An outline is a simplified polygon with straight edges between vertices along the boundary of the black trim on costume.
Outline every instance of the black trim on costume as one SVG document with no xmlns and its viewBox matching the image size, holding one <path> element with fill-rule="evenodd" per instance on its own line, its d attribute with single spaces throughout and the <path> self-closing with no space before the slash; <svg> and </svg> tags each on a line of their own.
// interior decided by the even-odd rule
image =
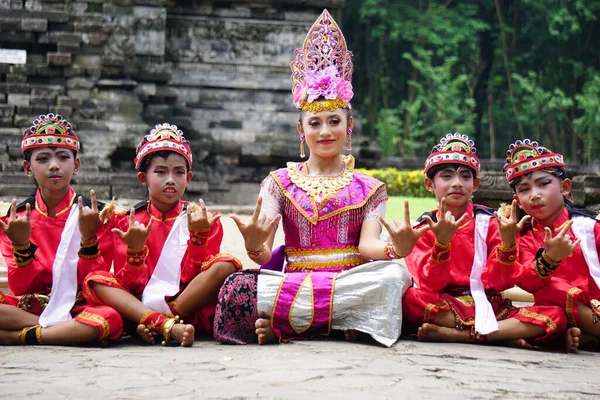
<svg viewBox="0 0 600 400">
<path fill-rule="evenodd" d="M 417 222 L 419 225 L 427 221 L 422 217 L 426 216 L 429 216 L 435 224 L 436 222 L 437 224 L 437 215 L 435 212 L 429 211 L 428 212 L 424 212 L 417 220 Z"/>
<path fill-rule="evenodd" d="M 25 210 L 27 204 L 31 204 L 30 205 L 33 210 L 35 207 L 35 197 L 30 197 L 17 204 L 16 209 L 17 212 Z M 10 208 L 9 208 L 6 214 L 6 216 L 10 216 Z"/>
<path fill-rule="evenodd" d="M 37 327 L 32 327 L 26 332 L 25 337 L 25 344 L 28 345 L 35 345 L 39 344 L 38 339 L 37 341 L 36 331 Z"/>
<path fill-rule="evenodd" d="M 474 214 L 483 213 L 492 216 L 494 215 L 495 210 L 489 207 L 483 205 L 475 204 L 474 203 L 473 208 Z"/>
<path fill-rule="evenodd" d="M 82 203 L 84 207 L 91 207 L 91 199 L 90 197 L 85 195 L 80 195 L 76 193 L 74 200 L 72 204 L 77 204 L 79 196 L 83 197 L 82 198 Z M 102 211 L 105 206 L 105 203 L 98 201 L 97 200 L 98 211 Z"/>
<path fill-rule="evenodd" d="M 565 199 L 565 206 L 567 209 L 569 213 L 569 218 L 570 220 L 573 215 L 578 215 L 591 218 L 596 219 L 597 214 L 587 209 L 583 208 L 578 208 L 573 205 L 569 200 Z"/>
</svg>

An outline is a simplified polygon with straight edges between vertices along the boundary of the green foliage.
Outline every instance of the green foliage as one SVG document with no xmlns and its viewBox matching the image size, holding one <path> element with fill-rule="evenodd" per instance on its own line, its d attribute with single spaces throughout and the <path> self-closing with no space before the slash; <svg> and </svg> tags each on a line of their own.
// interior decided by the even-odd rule
<svg viewBox="0 0 600 400">
<path fill-rule="evenodd" d="M 378 142 L 385 156 L 424 157 L 444 133 L 459 131 L 475 140 L 481 157 L 504 154 L 509 143 L 524 137 L 529 137 L 564 154 L 569 162 L 591 162 L 600 148 L 600 132 L 598 95 L 600 72 L 600 0 L 523 0 L 517 1 L 485 0 L 346 0 L 343 28 L 350 48 L 355 53 L 355 106 L 362 116 L 366 133 Z"/>
<path fill-rule="evenodd" d="M 578 104 L 578 108 L 581 112 L 581 116 L 574 121 L 576 131 L 588 145 L 585 150 L 587 162 L 591 162 L 598 149 L 600 149 L 600 75 L 594 75 L 590 80 L 585 83 L 581 94 L 576 95 L 576 99 Z"/>
<path fill-rule="evenodd" d="M 468 97 L 467 87 L 466 83 L 468 78 L 465 74 L 453 76 L 453 70 L 458 60 L 454 57 L 448 57 L 439 65 L 433 65 L 433 52 L 421 49 L 415 49 L 416 55 L 405 53 L 403 57 L 410 61 L 421 77 L 420 81 L 409 81 L 409 85 L 413 86 L 418 94 L 414 102 L 404 101 L 395 109 L 385 109 L 381 111 L 377 124 L 378 132 L 377 140 L 386 155 L 394 154 L 407 157 L 417 154 L 423 154 L 438 142 L 440 137 L 449 132 L 473 132 L 474 110 L 474 100 Z"/>
<path fill-rule="evenodd" d="M 394 196 L 425 197 L 431 197 L 431 195 L 424 186 L 423 182 L 425 176 L 421 170 L 405 171 L 401 171 L 394 168 L 389 168 L 385 169 L 377 169 L 373 170 L 365 169 L 357 169 L 357 171 L 364 173 L 377 179 L 385 183 L 387 188 L 388 196 Z"/>
</svg>

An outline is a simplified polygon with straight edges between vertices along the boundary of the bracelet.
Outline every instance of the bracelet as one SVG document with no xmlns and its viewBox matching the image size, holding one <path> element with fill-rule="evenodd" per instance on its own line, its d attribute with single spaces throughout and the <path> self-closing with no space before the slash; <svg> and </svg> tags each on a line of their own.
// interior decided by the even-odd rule
<svg viewBox="0 0 600 400">
<path fill-rule="evenodd" d="M 38 247 L 29 241 L 24 245 L 12 245 L 12 250 L 15 261 L 15 263 L 18 267 L 22 267 L 28 265 L 33 261 L 36 248 Z"/>
<path fill-rule="evenodd" d="M 517 249 L 517 244 L 511 247 L 505 247 L 503 244 L 496 247 L 496 258 L 499 263 L 505 265 L 510 266 L 514 265 L 516 261 Z"/>
<path fill-rule="evenodd" d="M 207 243 L 211 231 L 210 229 L 208 230 L 200 230 L 196 231 L 190 230 L 190 239 L 191 243 L 192 243 L 199 246 L 205 246 Z"/>
<path fill-rule="evenodd" d="M 247 255 L 251 258 L 255 258 L 260 257 L 265 251 L 266 247 L 263 243 L 263 245 L 261 249 L 257 251 L 253 251 L 246 249 Z"/>
<path fill-rule="evenodd" d="M 395 250 L 392 242 L 388 242 L 385 247 L 384 250 L 385 255 L 388 260 L 393 260 L 397 259 L 402 258 Z"/>
<path fill-rule="evenodd" d="M 83 248 L 87 248 L 92 247 L 98 244 L 98 239 L 96 235 L 95 234 L 92 238 L 85 240 L 82 238 L 80 243 L 80 247 Z"/>
<path fill-rule="evenodd" d="M 541 254 L 541 256 L 545 262 L 546 262 L 549 267 L 557 267 L 560 263 L 560 261 L 556 261 L 549 257 L 547 254 L 546 250 L 544 248 L 544 250 Z"/>
<path fill-rule="evenodd" d="M 141 269 L 144 264 L 145 259 L 149 253 L 149 249 L 146 245 L 142 248 L 137 249 L 127 248 L 127 266 L 128 266 L 134 269 Z"/>
<path fill-rule="evenodd" d="M 436 240 L 432 249 L 431 257 L 432 261 L 439 264 L 444 263 L 450 260 L 450 253 L 451 245 L 450 243 L 446 244 L 442 244 Z"/>
</svg>

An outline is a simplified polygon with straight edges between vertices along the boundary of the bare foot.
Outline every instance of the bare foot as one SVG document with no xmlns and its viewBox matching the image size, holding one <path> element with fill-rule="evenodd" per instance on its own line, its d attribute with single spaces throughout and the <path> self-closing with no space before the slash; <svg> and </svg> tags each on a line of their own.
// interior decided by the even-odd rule
<svg viewBox="0 0 600 400">
<path fill-rule="evenodd" d="M 573 327 L 574 328 L 569 328 L 565 334 L 565 351 L 568 353 L 579 353 L 579 346 L 584 347 L 593 346 L 594 342 L 594 337 L 581 332 L 581 329 Z"/>
<path fill-rule="evenodd" d="M 576 327 L 568 328 L 565 335 L 565 348 L 568 353 L 578 353 L 579 347 L 580 337 L 582 333 L 580 329 Z"/>
<path fill-rule="evenodd" d="M 533 346 L 528 342 L 524 339 L 516 339 L 512 340 L 508 340 L 506 343 L 508 346 L 517 348 L 528 349 L 533 349 Z"/>
<path fill-rule="evenodd" d="M 21 344 L 18 337 L 19 331 L 12 331 L 0 330 L 0 345 L 19 345 Z"/>
<path fill-rule="evenodd" d="M 255 323 L 256 328 L 255 332 L 258 336 L 258 342 L 260 345 L 275 342 L 277 338 L 272 330 L 269 319 L 265 319 L 259 318 Z"/>
<path fill-rule="evenodd" d="M 366 337 L 367 336 L 363 333 L 359 331 L 355 330 L 345 330 L 344 333 L 344 337 L 346 341 L 361 341 L 365 339 Z"/>
<path fill-rule="evenodd" d="M 466 331 L 463 331 L 453 328 L 444 327 L 429 323 L 425 323 L 417 330 L 417 336 L 420 341 L 443 342 L 467 342 L 467 336 Z"/>
<path fill-rule="evenodd" d="M 178 342 L 184 347 L 190 347 L 193 345 L 195 337 L 195 328 L 190 324 L 185 325 L 183 324 L 175 324 L 171 329 L 171 334 L 172 338 Z"/>
<path fill-rule="evenodd" d="M 154 336 L 147 327 L 143 324 L 139 324 L 136 329 L 136 331 L 140 338 L 145 342 L 150 344 L 154 344 L 155 342 Z"/>
</svg>

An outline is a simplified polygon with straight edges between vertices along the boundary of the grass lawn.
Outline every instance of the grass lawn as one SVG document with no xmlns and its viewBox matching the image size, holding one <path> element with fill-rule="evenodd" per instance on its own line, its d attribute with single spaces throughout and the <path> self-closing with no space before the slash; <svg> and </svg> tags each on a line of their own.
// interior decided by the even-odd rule
<svg viewBox="0 0 600 400">
<path fill-rule="evenodd" d="M 409 200 L 409 204 L 411 220 L 415 220 L 424 212 L 433 210 L 437 208 L 437 204 L 433 196 L 424 198 L 394 196 L 389 198 L 386 208 L 386 220 L 390 220 L 394 218 L 403 218 L 404 212 L 404 200 Z"/>
</svg>

